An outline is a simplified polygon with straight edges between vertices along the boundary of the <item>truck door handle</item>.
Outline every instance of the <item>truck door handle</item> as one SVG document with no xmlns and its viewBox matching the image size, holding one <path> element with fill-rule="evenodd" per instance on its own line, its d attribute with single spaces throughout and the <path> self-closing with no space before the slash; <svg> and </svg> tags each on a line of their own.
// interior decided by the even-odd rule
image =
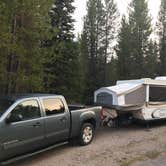
<svg viewBox="0 0 166 166">
<path fill-rule="evenodd" d="M 40 127 L 41 125 L 41 123 L 39 122 L 35 122 L 37 123 L 33 124 L 33 127 Z"/>
<path fill-rule="evenodd" d="M 67 121 L 67 118 L 65 117 L 63 117 L 59 119 L 61 120 L 59 121 L 63 122 Z"/>
</svg>

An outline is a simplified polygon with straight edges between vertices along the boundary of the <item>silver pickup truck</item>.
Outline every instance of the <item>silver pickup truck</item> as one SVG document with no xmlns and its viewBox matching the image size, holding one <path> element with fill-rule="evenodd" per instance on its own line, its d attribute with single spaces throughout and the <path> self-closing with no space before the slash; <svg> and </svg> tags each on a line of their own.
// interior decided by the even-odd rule
<svg viewBox="0 0 166 166">
<path fill-rule="evenodd" d="M 33 94 L 22 95 L 9 97 L 1 97 L 0 100 L 0 164 L 17 160 L 22 157 L 27 157 L 36 153 L 41 152 L 50 148 L 61 145 L 66 143 L 73 138 L 77 138 L 81 146 L 82 145 L 88 145 L 93 140 L 94 134 L 95 129 L 100 125 L 100 115 L 101 107 L 97 107 L 87 108 L 80 106 L 68 106 L 64 97 L 59 95 Z"/>
</svg>

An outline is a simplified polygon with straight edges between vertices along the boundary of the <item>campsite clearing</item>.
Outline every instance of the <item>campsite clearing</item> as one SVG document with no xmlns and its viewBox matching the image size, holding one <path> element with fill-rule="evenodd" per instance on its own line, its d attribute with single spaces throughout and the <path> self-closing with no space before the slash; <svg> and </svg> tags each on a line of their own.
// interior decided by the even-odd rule
<svg viewBox="0 0 166 166">
<path fill-rule="evenodd" d="M 16 163 L 11 165 L 14 166 L 74 166 L 99 166 L 103 165 L 108 166 L 144 166 L 142 165 L 155 166 L 158 162 L 158 165 L 163 166 L 162 163 L 165 163 L 166 153 L 166 140 L 165 142 L 166 134 L 166 122 L 162 122 L 162 124 L 154 124 L 148 129 L 142 126 L 136 125 L 132 125 L 119 128 L 107 128 L 109 127 L 101 128 L 97 133 L 97 135 L 94 140 L 89 146 L 83 147 L 66 145 L 58 148 L 27 159 Z"/>
</svg>

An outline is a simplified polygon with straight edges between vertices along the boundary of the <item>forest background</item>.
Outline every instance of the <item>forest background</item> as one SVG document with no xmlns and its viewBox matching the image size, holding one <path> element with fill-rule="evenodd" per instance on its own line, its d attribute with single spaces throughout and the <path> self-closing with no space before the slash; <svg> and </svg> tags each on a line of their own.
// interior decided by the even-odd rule
<svg viewBox="0 0 166 166">
<path fill-rule="evenodd" d="M 161 0 L 160 10 L 158 14 L 158 19 L 154 27 L 152 24 L 152 18 L 149 12 L 148 0 L 133 0 L 128 6 L 127 14 L 120 16 L 115 0 L 87 0 L 87 13 L 84 19 L 84 26 L 82 32 L 77 37 L 74 33 L 74 22 L 73 15 L 75 8 L 73 4 L 74 0 L 0 0 L 0 90 L 0 94 L 27 93 L 52 93 L 64 95 L 68 101 L 75 103 L 80 103 L 89 104 L 93 103 L 93 95 L 94 91 L 101 87 L 114 85 L 117 80 L 124 79 L 135 79 L 148 77 L 153 78 L 166 75 L 166 0 Z M 157 38 L 153 38 L 154 34 L 156 34 Z"/>
</svg>

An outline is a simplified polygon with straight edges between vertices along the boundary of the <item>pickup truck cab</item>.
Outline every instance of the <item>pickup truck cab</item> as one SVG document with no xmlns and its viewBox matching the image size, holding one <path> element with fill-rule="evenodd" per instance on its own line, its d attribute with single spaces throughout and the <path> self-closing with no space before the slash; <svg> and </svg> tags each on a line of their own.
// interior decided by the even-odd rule
<svg viewBox="0 0 166 166">
<path fill-rule="evenodd" d="M 1 163 L 5 161 L 10 160 L 13 158 L 17 159 L 21 155 L 25 157 L 26 155 L 54 145 L 59 145 L 65 143 L 74 138 L 78 138 L 80 145 L 88 145 L 93 140 L 94 134 L 95 129 L 100 125 L 100 113 L 101 107 L 95 107 L 89 108 L 74 106 L 68 106 L 64 97 L 59 95 L 35 94 L 26 94 L 28 95 L 23 95 L 8 97 L 1 97 L 0 100 L 0 161 Z"/>
</svg>

